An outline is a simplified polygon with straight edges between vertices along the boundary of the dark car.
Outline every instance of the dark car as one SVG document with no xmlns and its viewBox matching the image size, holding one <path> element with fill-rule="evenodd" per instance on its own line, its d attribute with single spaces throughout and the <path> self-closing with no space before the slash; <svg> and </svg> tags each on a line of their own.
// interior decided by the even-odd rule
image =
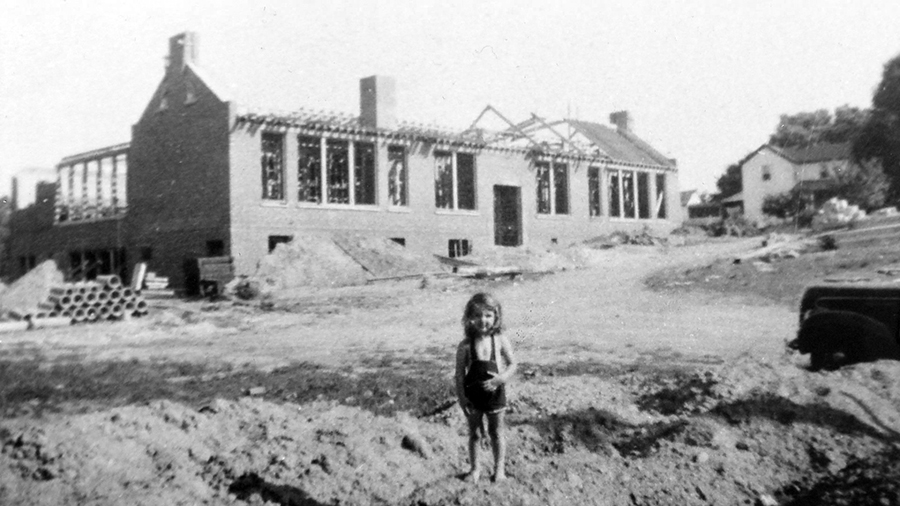
<svg viewBox="0 0 900 506">
<path fill-rule="evenodd" d="M 854 363 L 888 359 L 900 360 L 900 286 L 895 283 L 824 283 L 811 286 L 806 289 L 800 305 L 800 323 L 797 338 L 789 343 L 790 347 L 810 356 L 810 367 L 814 370 L 826 369 L 831 370 Z"/>
</svg>

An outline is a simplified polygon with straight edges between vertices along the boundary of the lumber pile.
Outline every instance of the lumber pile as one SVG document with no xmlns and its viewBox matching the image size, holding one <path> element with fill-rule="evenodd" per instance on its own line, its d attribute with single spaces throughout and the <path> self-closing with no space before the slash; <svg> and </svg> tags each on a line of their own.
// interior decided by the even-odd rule
<svg viewBox="0 0 900 506">
<path fill-rule="evenodd" d="M 134 292 L 138 293 L 145 299 L 164 299 L 175 298 L 175 291 L 168 288 L 170 278 L 156 275 L 156 273 L 148 271 L 146 263 L 141 263 L 136 264 L 134 274 L 132 278 L 131 288 Z"/>
<path fill-rule="evenodd" d="M 87 281 L 64 283 L 52 287 L 45 301 L 40 303 L 32 310 L 10 310 L 10 316 L 20 321 L 28 322 L 30 328 L 61 326 L 77 323 L 120 319 L 131 316 L 141 316 L 147 314 L 148 308 L 146 301 L 140 292 L 124 286 L 117 275 L 99 275 L 95 281 Z"/>
</svg>

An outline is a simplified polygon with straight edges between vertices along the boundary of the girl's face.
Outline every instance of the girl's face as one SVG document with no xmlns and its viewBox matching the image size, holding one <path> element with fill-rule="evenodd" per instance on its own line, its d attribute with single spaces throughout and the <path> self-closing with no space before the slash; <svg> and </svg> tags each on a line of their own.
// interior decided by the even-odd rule
<svg viewBox="0 0 900 506">
<path fill-rule="evenodd" d="M 494 327 L 496 320 L 496 314 L 494 310 L 488 307 L 477 306 L 474 309 L 469 320 L 469 326 L 480 334 L 483 335 L 488 334 Z"/>
</svg>

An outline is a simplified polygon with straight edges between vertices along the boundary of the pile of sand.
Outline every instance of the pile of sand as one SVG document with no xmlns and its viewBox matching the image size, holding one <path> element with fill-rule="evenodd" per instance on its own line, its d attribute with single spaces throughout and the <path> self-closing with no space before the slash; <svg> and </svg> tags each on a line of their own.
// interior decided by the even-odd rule
<svg viewBox="0 0 900 506">
<path fill-rule="evenodd" d="M 36 309 L 39 303 L 45 302 L 50 294 L 50 288 L 64 284 L 64 274 L 59 271 L 54 260 L 46 260 L 10 285 L 0 293 L 0 312 L 5 313 L 15 310 L 26 311 Z"/>
<path fill-rule="evenodd" d="M 442 270 L 439 262 L 431 257 L 416 254 L 386 238 L 346 234 L 308 234 L 296 237 L 289 243 L 281 244 L 261 261 L 256 273 L 247 280 L 257 283 L 263 291 L 283 290 L 302 287 L 339 287 L 365 284 L 369 279 L 430 273 Z"/>
</svg>

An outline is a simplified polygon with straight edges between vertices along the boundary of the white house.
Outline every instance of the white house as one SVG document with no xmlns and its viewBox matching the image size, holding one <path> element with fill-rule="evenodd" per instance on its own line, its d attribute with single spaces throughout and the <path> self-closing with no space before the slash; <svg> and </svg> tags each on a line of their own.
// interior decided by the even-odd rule
<svg viewBox="0 0 900 506">
<path fill-rule="evenodd" d="M 845 168 L 850 164 L 850 143 L 833 144 L 820 143 L 802 147 L 781 148 L 767 144 L 750 153 L 741 163 L 742 190 L 741 194 L 744 216 L 751 221 L 761 221 L 764 217 L 762 209 L 764 199 L 768 196 L 787 192 L 796 187 L 811 194 L 829 187 L 834 183 L 834 175 Z"/>
</svg>

